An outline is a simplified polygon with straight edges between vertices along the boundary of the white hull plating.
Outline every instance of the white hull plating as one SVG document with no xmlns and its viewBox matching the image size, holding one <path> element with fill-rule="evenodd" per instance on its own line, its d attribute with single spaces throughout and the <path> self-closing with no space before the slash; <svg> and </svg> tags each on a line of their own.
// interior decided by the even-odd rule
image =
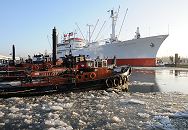
<svg viewBox="0 0 188 130">
<path fill-rule="evenodd" d="M 97 58 L 97 57 L 101 58 L 114 59 L 114 55 L 118 61 L 119 59 L 120 65 L 122 65 L 127 64 L 135 66 L 155 66 L 155 59 L 158 51 L 160 47 L 163 42 L 168 36 L 169 35 L 159 35 L 157 36 L 147 37 L 143 38 L 135 39 L 124 41 L 117 41 L 110 43 L 106 43 L 103 45 L 98 44 L 100 43 L 91 43 L 86 47 L 85 47 L 82 49 L 77 49 L 72 51 L 73 55 L 80 55 L 78 54 L 85 55 L 89 55 L 90 58 Z M 63 51 L 62 54 L 63 56 L 65 53 L 65 51 Z M 132 60 L 130 61 L 124 61 L 126 60 Z M 148 61 L 148 60 L 152 60 L 153 61 Z M 135 62 L 139 62 L 140 63 L 135 63 Z M 134 63 L 132 63 L 133 61 L 134 59 Z M 146 62 L 147 60 L 147 63 L 143 63 Z"/>
</svg>

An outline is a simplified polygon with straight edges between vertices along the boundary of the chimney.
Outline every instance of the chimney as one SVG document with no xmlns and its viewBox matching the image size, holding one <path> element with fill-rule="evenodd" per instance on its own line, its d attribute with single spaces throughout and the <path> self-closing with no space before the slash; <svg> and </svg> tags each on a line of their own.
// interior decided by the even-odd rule
<svg viewBox="0 0 188 130">
<path fill-rule="evenodd" d="M 56 51 L 57 41 L 56 28 L 54 26 L 52 37 L 53 50 L 53 54 L 52 59 L 53 65 L 56 65 Z"/>
</svg>

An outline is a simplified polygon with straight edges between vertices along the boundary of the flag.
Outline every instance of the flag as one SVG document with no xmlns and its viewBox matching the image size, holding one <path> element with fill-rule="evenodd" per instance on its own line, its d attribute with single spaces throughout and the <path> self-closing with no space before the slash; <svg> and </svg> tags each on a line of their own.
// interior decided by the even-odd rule
<svg viewBox="0 0 188 130">
<path fill-rule="evenodd" d="M 64 34 L 64 37 L 67 37 L 67 34 Z"/>
</svg>

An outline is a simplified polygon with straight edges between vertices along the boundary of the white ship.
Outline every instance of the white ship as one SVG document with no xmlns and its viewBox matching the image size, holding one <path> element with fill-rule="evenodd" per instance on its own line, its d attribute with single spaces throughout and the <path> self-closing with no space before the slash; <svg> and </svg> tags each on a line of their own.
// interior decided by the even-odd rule
<svg viewBox="0 0 188 130">
<path fill-rule="evenodd" d="M 115 25 L 116 17 L 113 12 L 113 10 L 111 10 L 112 26 L 112 32 L 111 37 L 109 40 L 102 44 L 99 42 L 85 43 L 87 42 L 82 39 L 78 38 L 70 38 L 67 40 L 64 39 L 59 45 L 58 43 L 57 52 L 58 50 L 57 57 L 62 57 L 66 54 L 69 54 L 70 48 L 74 51 L 71 52 L 76 55 L 81 54 L 85 55 L 89 55 L 90 58 L 98 58 L 96 57 L 103 58 L 107 58 L 109 64 L 115 62 L 117 66 L 127 65 L 136 66 L 151 66 L 156 66 L 156 56 L 159 49 L 164 40 L 169 36 L 167 35 L 160 35 L 142 38 L 140 37 L 139 28 L 137 27 L 135 38 L 130 40 L 124 41 L 119 41 L 116 36 L 115 33 Z"/>
</svg>

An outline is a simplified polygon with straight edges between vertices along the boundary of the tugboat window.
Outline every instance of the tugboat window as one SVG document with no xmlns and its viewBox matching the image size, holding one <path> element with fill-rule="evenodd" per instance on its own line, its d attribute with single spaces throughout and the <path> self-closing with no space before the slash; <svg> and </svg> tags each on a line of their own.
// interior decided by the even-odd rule
<svg viewBox="0 0 188 130">
<path fill-rule="evenodd" d="M 100 60 L 98 63 L 98 67 L 102 67 L 102 62 Z"/>
<path fill-rule="evenodd" d="M 107 67 L 107 61 L 105 59 L 103 62 L 103 67 Z"/>
<path fill-rule="evenodd" d="M 95 67 L 98 67 L 98 63 L 99 62 L 95 61 Z"/>
</svg>

